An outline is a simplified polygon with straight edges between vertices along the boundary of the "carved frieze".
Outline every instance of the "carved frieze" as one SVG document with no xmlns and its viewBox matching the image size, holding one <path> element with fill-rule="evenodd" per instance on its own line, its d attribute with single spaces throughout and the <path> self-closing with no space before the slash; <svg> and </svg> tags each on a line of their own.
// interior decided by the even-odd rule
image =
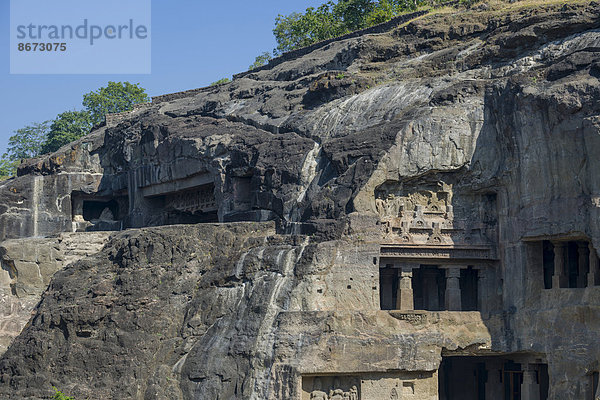
<svg viewBox="0 0 600 400">
<path fill-rule="evenodd" d="M 440 246 L 493 246 L 496 241 L 496 223 L 497 215 L 495 194 L 466 194 L 456 191 L 456 185 L 443 180 L 439 175 L 408 183 L 400 182 L 388 182 L 378 188 L 375 194 L 376 210 L 386 231 L 384 242 L 390 244 Z M 456 178 L 446 177 L 451 181 Z"/>
<path fill-rule="evenodd" d="M 217 207 L 213 191 L 214 191 L 213 185 L 205 185 L 200 187 L 185 191 L 168 194 L 166 197 L 166 208 L 170 208 L 176 210 L 190 213 L 215 211 Z"/>
<path fill-rule="evenodd" d="M 417 395 L 426 395 L 429 387 L 433 384 L 437 385 L 437 379 L 433 377 L 431 373 L 423 372 L 392 372 L 388 373 L 365 373 L 353 375 L 336 375 L 302 376 L 302 400 L 369 400 L 374 399 L 389 400 L 407 398 Z"/>
<path fill-rule="evenodd" d="M 381 247 L 381 257 L 392 258 L 412 259 L 417 260 L 487 260 L 492 261 L 496 259 L 495 253 L 492 247 L 479 246 L 475 247 L 455 246 L 412 246 L 392 245 L 386 244 Z"/>
</svg>

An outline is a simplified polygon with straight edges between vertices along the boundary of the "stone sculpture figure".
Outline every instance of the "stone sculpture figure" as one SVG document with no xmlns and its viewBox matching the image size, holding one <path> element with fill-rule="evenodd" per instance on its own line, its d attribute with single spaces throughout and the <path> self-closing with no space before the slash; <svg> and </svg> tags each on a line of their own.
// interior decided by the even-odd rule
<svg viewBox="0 0 600 400">
<path fill-rule="evenodd" d="M 390 400 L 398 400 L 399 398 L 397 390 L 394 387 L 391 391 L 390 398 Z"/>
<path fill-rule="evenodd" d="M 321 380 L 317 377 L 314 381 L 313 386 L 313 390 L 311 393 L 310 399 L 313 400 L 329 400 L 329 399 L 328 395 L 324 392 L 322 391 L 322 387 Z"/>
<path fill-rule="evenodd" d="M 379 198 L 378 197 L 375 201 L 376 211 L 380 216 L 384 216 L 385 214 L 385 202 L 383 199 Z"/>
<path fill-rule="evenodd" d="M 352 400 L 358 400 L 358 393 L 357 386 L 353 385 L 350 390 L 349 395 L 350 393 L 349 399 Z"/>
<path fill-rule="evenodd" d="M 336 377 L 334 380 L 332 389 L 330 391 L 330 400 L 343 400 L 344 391 L 340 388 L 341 386 L 339 378 Z"/>
<path fill-rule="evenodd" d="M 343 390 L 339 389 L 334 389 L 333 391 L 332 389 L 330 400 L 344 400 L 344 394 Z"/>
<path fill-rule="evenodd" d="M 102 212 L 99 218 L 99 220 L 104 221 L 114 221 L 115 219 L 113 214 L 111 210 L 107 207 L 102 211 Z"/>
</svg>

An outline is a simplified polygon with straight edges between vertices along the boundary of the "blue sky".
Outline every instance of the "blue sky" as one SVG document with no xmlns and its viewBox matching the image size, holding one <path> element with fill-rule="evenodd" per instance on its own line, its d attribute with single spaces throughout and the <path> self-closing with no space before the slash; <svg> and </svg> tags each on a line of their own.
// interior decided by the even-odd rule
<svg viewBox="0 0 600 400">
<path fill-rule="evenodd" d="M 9 75 L 10 62 L 9 49 L 10 0 L 0 0 L 0 49 L 0 90 L 0 153 L 4 152 L 9 138 L 15 130 L 32 123 L 53 119 L 60 112 L 81 108 L 82 95 L 105 85 L 109 81 L 128 81 L 140 84 L 152 96 L 205 86 L 221 78 L 246 70 L 257 54 L 272 50 L 275 46 L 272 30 L 277 14 L 287 14 L 321 4 L 325 0 L 297 0 L 289 1 L 263 0 L 256 2 L 238 0 L 232 1 L 182 0 L 152 0 L 152 74 L 146 75 Z"/>
</svg>

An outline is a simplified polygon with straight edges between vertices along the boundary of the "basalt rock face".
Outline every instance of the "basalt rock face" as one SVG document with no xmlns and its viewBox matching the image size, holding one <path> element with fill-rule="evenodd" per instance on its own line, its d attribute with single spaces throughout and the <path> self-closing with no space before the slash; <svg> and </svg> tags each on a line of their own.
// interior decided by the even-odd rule
<svg viewBox="0 0 600 400">
<path fill-rule="evenodd" d="M 593 398 L 598 387 L 600 279 L 600 157 L 600 5 L 594 2 L 528 6 L 526 2 L 425 15 L 382 34 L 360 36 L 329 43 L 303 56 L 240 75 L 229 84 L 164 96 L 127 114 L 109 117 L 107 125 L 52 155 L 23 163 L 18 177 L 0 184 L 0 240 L 44 236 L 39 246 L 54 246 L 56 235 L 69 231 L 120 231 L 100 253 L 70 265 L 55 275 L 28 325 L 0 361 L 1 397 L 44 398 L 53 384 L 78 398 L 277 399 L 476 399 L 484 391 L 487 399 L 503 399 L 505 389 L 529 399 Z M 6 262 L 3 269 L 7 305 L 15 302 L 17 280 Z"/>
<path fill-rule="evenodd" d="M 41 295 L 47 287 L 53 275 L 64 266 L 101 250 L 108 239 L 110 232 L 91 232 L 89 233 L 65 233 L 53 238 L 36 238 L 16 239 L 4 241 L 0 246 L 0 262 L 2 266 L 2 282 L 0 286 L 0 354 L 4 353 L 11 342 L 21 331 L 30 318 L 32 311 L 40 300 Z"/>
<path fill-rule="evenodd" d="M 575 103 L 595 99 L 592 88 L 596 81 L 595 48 L 598 5 L 593 4 L 515 9 L 511 11 L 481 11 L 425 17 L 385 34 L 371 35 L 335 42 L 304 56 L 267 69 L 243 75 L 229 84 L 162 98 L 116 121 L 116 126 L 105 127 L 49 157 L 33 161 L 21 167 L 19 178 L 0 186 L 6 210 L 1 214 L 4 238 L 45 235 L 71 229 L 72 215 L 81 214 L 82 201 L 96 199 L 119 202 L 112 214 L 119 228 L 186 222 L 249 220 L 277 220 L 283 231 L 305 233 L 324 232 L 326 237 L 335 238 L 342 234 L 344 216 L 351 212 L 374 210 L 373 204 L 364 204 L 363 195 L 372 197 L 373 176 L 392 173 L 387 179 L 399 180 L 434 170 L 471 169 L 483 125 L 492 118 L 504 119 L 489 102 L 498 97 L 485 93 L 495 87 L 506 87 L 512 94 L 526 87 L 536 97 L 554 96 L 551 89 L 575 81 L 578 93 L 568 94 Z M 187 208 L 168 195 L 205 185 L 206 204 L 195 204 Z M 90 216 L 74 229 L 89 229 Z"/>
</svg>

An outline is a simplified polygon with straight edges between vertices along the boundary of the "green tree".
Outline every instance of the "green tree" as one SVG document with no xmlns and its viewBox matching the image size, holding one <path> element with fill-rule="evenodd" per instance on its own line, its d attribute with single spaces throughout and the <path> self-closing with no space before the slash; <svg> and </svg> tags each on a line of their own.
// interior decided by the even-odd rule
<svg viewBox="0 0 600 400">
<path fill-rule="evenodd" d="M 272 59 L 272 55 L 268 52 L 263 52 L 262 54 L 256 57 L 254 62 L 253 64 L 249 66 L 249 70 L 255 69 L 267 64 Z"/>
<path fill-rule="evenodd" d="M 67 111 L 58 115 L 51 125 L 45 141 L 42 146 L 42 153 L 49 153 L 57 151 L 61 147 L 78 139 L 88 134 L 92 127 L 92 123 L 90 113 L 86 111 Z"/>
<path fill-rule="evenodd" d="M 55 394 L 53 398 L 53 400 L 74 400 L 74 398 L 69 396 L 64 395 L 64 394 L 55 387 L 53 387 Z"/>
<path fill-rule="evenodd" d="M 35 123 L 29 126 L 16 130 L 14 135 L 9 138 L 8 147 L 8 156 L 10 160 L 20 160 L 35 157 L 41 154 L 42 144 L 45 140 L 48 134 L 50 121 L 46 121 L 41 123 Z"/>
<path fill-rule="evenodd" d="M 344 28 L 344 31 L 349 32 L 361 29 L 367 26 L 367 19 L 370 13 L 371 13 L 378 7 L 379 3 L 372 0 L 340 0 L 333 8 L 333 12 L 337 19 L 340 20 Z"/>
<path fill-rule="evenodd" d="M 402 13 L 416 10 L 420 6 L 428 4 L 436 5 L 440 0 L 338 0 L 337 2 L 329 1 L 317 8 L 307 8 L 304 13 L 293 13 L 286 16 L 280 14 L 276 19 L 273 31 L 277 44 L 274 54 L 278 55 L 285 52 L 310 45 L 314 43 L 385 22 Z"/>
<path fill-rule="evenodd" d="M 49 125 L 50 121 L 46 121 L 41 123 L 35 123 L 20 129 L 16 130 L 14 135 L 10 137 L 7 148 L 7 152 L 3 154 L 0 160 L 0 181 L 16 174 L 17 167 L 23 159 L 35 157 L 41 154 L 42 144 L 46 139 L 49 129 Z"/>
<path fill-rule="evenodd" d="M 19 160 L 10 160 L 8 155 L 6 152 L 0 159 L 0 181 L 2 181 L 16 175 L 17 168 L 19 164 Z"/>
<path fill-rule="evenodd" d="M 231 82 L 232 81 L 228 78 L 223 78 L 211 83 L 210 86 L 214 86 L 222 84 Z"/>
<path fill-rule="evenodd" d="M 333 12 L 335 4 L 332 0 L 316 8 L 310 7 L 306 9 L 305 13 L 293 13 L 287 16 L 281 15 L 277 16 L 273 32 L 277 42 L 277 47 L 274 51 L 275 55 L 278 55 L 288 51 L 307 46 L 311 44 L 337 36 L 345 32 L 344 28 L 339 19 Z"/>
<path fill-rule="evenodd" d="M 149 102 L 150 100 L 144 89 L 137 84 L 132 84 L 128 82 L 108 82 L 107 87 L 103 87 L 95 91 L 88 93 L 83 96 L 83 105 L 85 109 L 90 115 L 91 121 L 93 125 L 99 124 L 105 120 L 105 114 L 122 112 L 132 110 L 134 104 Z"/>
</svg>

